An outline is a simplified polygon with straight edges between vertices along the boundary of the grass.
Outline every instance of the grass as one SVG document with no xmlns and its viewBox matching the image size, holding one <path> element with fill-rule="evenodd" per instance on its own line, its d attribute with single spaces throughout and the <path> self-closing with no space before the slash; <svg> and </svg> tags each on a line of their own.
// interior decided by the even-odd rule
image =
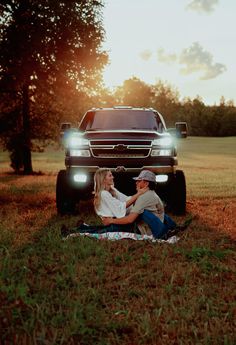
<svg viewBox="0 0 236 345">
<path fill-rule="evenodd" d="M 236 197 L 236 189 L 235 178 L 233 177 L 236 164 L 236 157 L 235 153 L 236 141 L 236 137 L 218 138 L 191 137 L 184 140 L 179 140 L 177 143 L 180 166 L 184 169 L 186 176 L 189 196 L 195 196 L 207 198 L 213 196 L 219 198 L 232 197 Z"/>
<path fill-rule="evenodd" d="M 56 172 L 63 167 L 63 152 L 50 150 L 41 154 L 34 154 L 33 159 L 34 169 L 46 173 L 38 176 L 17 176 L 10 174 L 6 154 L 1 155 L 0 197 L 0 344 L 98 344 L 102 345 L 117 344 L 137 345 L 142 344 L 217 344 L 232 345 L 236 343 L 235 331 L 236 301 L 235 266 L 235 241 L 236 237 L 235 208 L 235 178 L 232 172 L 236 167 L 234 152 L 236 138 L 189 138 L 178 143 L 180 167 L 184 169 L 187 178 L 188 194 L 187 215 L 193 216 L 193 221 L 187 231 L 181 234 L 181 240 L 174 245 L 144 242 L 120 241 L 115 242 L 97 241 L 87 238 L 74 238 L 62 242 L 60 235 L 60 228 L 63 223 L 73 226 L 81 215 L 86 222 L 97 222 L 91 202 L 82 202 L 79 207 L 80 216 L 57 216 L 55 208 L 55 188 Z M 184 219 L 175 217 L 178 222 Z"/>
</svg>

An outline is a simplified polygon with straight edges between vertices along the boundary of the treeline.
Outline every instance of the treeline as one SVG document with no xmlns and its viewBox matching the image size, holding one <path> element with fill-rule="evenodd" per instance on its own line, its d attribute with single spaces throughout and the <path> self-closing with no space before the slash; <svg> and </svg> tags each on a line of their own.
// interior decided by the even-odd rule
<svg viewBox="0 0 236 345">
<path fill-rule="evenodd" d="M 236 136 L 236 108 L 231 100 L 227 101 L 222 97 L 219 105 L 205 105 L 200 96 L 199 96 L 194 99 L 187 98 L 181 101 L 180 100 L 180 95 L 177 89 L 160 81 L 154 85 L 149 85 L 135 77 L 125 81 L 125 82 L 112 93 L 107 91 L 102 94 L 101 102 L 104 106 L 115 105 L 129 105 L 141 107 L 152 107 L 158 110 L 164 117 L 168 127 L 174 127 L 175 122 L 180 121 L 187 121 L 188 127 L 189 135 L 198 136 Z"/>
</svg>

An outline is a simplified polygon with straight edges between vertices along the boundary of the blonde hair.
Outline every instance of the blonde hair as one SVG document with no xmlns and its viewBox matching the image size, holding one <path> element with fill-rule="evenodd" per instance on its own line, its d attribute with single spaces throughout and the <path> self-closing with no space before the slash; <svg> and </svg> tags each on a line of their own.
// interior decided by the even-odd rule
<svg viewBox="0 0 236 345">
<path fill-rule="evenodd" d="M 104 181 L 108 172 L 110 172 L 110 169 L 108 168 L 100 168 L 95 172 L 94 177 L 94 204 L 95 210 L 98 210 L 99 207 L 101 202 L 101 193 L 104 189 L 105 191 L 105 186 Z M 112 195 L 112 196 L 116 197 L 116 194 L 114 189 L 110 189 L 109 191 Z"/>
</svg>

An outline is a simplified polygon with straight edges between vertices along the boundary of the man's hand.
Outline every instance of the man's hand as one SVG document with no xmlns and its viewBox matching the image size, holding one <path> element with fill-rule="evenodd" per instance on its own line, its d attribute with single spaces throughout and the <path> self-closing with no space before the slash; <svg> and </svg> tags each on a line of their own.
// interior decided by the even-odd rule
<svg viewBox="0 0 236 345">
<path fill-rule="evenodd" d="M 111 217 L 103 217 L 101 218 L 104 225 L 107 226 L 111 224 L 112 224 L 112 222 L 113 218 Z"/>
</svg>

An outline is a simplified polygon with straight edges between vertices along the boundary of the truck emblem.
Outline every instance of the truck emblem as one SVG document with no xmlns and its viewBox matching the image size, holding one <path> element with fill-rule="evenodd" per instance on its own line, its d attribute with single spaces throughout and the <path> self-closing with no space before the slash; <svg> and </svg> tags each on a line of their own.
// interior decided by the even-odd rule
<svg viewBox="0 0 236 345">
<path fill-rule="evenodd" d="M 126 170 L 124 166 L 117 166 L 115 170 L 117 172 L 125 172 L 125 170 Z"/>
<path fill-rule="evenodd" d="M 114 149 L 116 151 L 122 152 L 126 150 L 127 148 L 127 146 L 122 144 L 119 144 L 115 146 Z"/>
</svg>

